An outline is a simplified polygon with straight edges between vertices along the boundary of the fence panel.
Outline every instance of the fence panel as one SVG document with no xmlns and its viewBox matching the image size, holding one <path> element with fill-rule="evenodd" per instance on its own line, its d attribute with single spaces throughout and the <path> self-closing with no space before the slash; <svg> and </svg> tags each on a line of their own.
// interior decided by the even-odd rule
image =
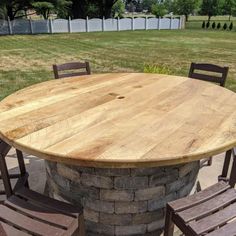
<svg viewBox="0 0 236 236">
<path fill-rule="evenodd" d="M 172 20 L 172 27 L 170 28 L 175 29 L 179 29 L 180 23 L 180 19 L 175 18 L 173 19 Z"/>
<path fill-rule="evenodd" d="M 29 34 L 31 33 L 30 22 L 29 20 L 19 19 L 11 21 L 12 29 L 13 34 Z"/>
<path fill-rule="evenodd" d="M 113 19 L 109 18 L 110 19 L 106 19 L 105 22 L 105 31 L 117 31 L 118 30 L 117 26 L 118 26 L 117 20 L 118 21 L 117 19 Z"/>
<path fill-rule="evenodd" d="M 132 28 L 132 19 L 128 18 L 123 18 L 125 19 L 121 19 L 120 22 L 120 30 L 131 30 Z"/>
<path fill-rule="evenodd" d="M 102 31 L 102 20 L 97 18 L 93 18 L 95 19 L 89 19 L 88 21 L 89 31 L 91 32 Z"/>
<path fill-rule="evenodd" d="M 149 18 L 148 21 L 148 29 L 158 29 L 158 19 L 156 18 Z"/>
<path fill-rule="evenodd" d="M 0 20 L 0 35 L 6 35 L 10 33 L 9 30 L 8 21 L 4 20 Z"/>
<path fill-rule="evenodd" d="M 170 29 L 170 19 L 168 18 L 164 18 L 160 19 L 160 29 Z"/>
<path fill-rule="evenodd" d="M 72 20 L 71 23 L 71 32 L 86 32 L 86 20 L 82 19 L 74 19 L 76 20 Z"/>
<path fill-rule="evenodd" d="M 136 31 L 136 29 L 139 30 L 144 30 L 145 28 L 145 26 L 146 22 L 145 24 L 146 19 L 144 18 L 134 18 L 134 27 Z"/>
<path fill-rule="evenodd" d="M 69 23 L 68 20 L 62 19 L 57 19 L 52 21 L 53 27 L 53 32 L 56 33 L 68 33 L 69 31 L 69 26 L 68 28 Z"/>
<path fill-rule="evenodd" d="M 34 34 L 50 33 L 50 31 L 49 20 L 36 20 L 38 21 L 34 20 L 36 21 L 32 21 L 32 29 Z"/>
</svg>

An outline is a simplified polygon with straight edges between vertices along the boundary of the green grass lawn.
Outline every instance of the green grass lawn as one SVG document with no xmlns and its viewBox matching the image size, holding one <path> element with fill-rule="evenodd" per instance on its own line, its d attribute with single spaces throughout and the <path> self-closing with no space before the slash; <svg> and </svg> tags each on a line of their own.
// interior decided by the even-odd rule
<svg viewBox="0 0 236 236">
<path fill-rule="evenodd" d="M 53 79 L 52 68 L 52 63 L 61 63 L 70 61 L 85 60 L 90 61 L 93 73 L 108 72 L 143 72 L 146 66 L 158 65 L 161 72 L 166 72 L 170 74 L 187 76 L 191 61 L 213 63 L 221 65 L 226 65 L 230 67 L 229 79 L 227 83 L 228 88 L 236 91 L 236 33 L 232 32 L 195 30 L 157 31 L 137 31 L 94 33 L 70 34 L 23 36 L 6 36 L 0 37 L 0 99 L 19 89 L 38 82 Z"/>
</svg>

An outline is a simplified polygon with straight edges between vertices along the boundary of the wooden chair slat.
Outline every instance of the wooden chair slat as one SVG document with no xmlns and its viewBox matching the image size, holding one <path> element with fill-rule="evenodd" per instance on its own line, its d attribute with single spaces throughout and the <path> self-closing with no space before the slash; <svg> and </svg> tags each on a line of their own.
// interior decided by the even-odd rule
<svg viewBox="0 0 236 236">
<path fill-rule="evenodd" d="M 77 76 L 87 75 L 87 72 L 77 72 L 79 73 L 75 73 L 61 74 L 60 73 L 59 78 L 65 78 Z"/>
<path fill-rule="evenodd" d="M 86 68 L 86 64 L 82 62 L 69 62 L 71 63 L 67 63 L 58 65 L 57 66 L 58 71 L 68 70 L 72 70 L 77 69 Z"/>
<path fill-rule="evenodd" d="M 179 211 L 184 210 L 190 207 L 194 206 L 212 198 L 221 193 L 225 191 L 231 187 L 226 183 L 222 181 L 223 182 L 218 182 L 218 183 L 204 190 L 193 195 L 191 195 L 183 199 L 179 199 L 175 201 L 169 203 L 170 206 L 178 212 Z"/>
<path fill-rule="evenodd" d="M 27 233 L 19 230 L 1 221 L 0 222 L 0 235 L 3 236 L 29 236 L 31 235 Z"/>
<path fill-rule="evenodd" d="M 74 206 L 71 205 L 64 202 L 59 201 L 45 196 L 26 188 L 22 188 L 17 190 L 16 190 L 15 194 L 26 199 L 36 203 L 42 207 L 46 207 L 50 209 L 53 209 L 64 214 L 66 214 L 69 216 L 78 217 L 78 212 L 82 212 L 82 208 L 81 208 Z"/>
<path fill-rule="evenodd" d="M 229 236 L 236 235 L 236 221 L 233 221 L 223 226 L 218 229 L 215 229 L 217 230 L 211 232 L 208 234 L 206 235 L 209 236 L 222 236 L 224 235 Z"/>
<path fill-rule="evenodd" d="M 236 217 L 236 203 L 235 203 L 231 205 L 230 205 L 222 210 L 219 211 L 202 219 L 198 221 L 190 222 L 190 226 L 197 234 L 201 234 L 207 232 L 216 228 L 217 226 L 222 225 L 223 225 L 235 217 Z"/>
<path fill-rule="evenodd" d="M 1 213 L 0 219 L 20 229 L 25 230 L 30 233 L 34 233 L 36 234 L 48 236 L 49 235 L 53 235 L 62 236 L 65 232 L 65 230 L 43 223 L 28 217 L 13 210 L 3 205 L 0 205 L 0 209 Z"/>
<path fill-rule="evenodd" d="M 45 207 L 43 208 L 38 205 L 31 204 L 31 203 L 19 198 L 19 197 L 13 195 L 4 202 L 4 205 L 6 205 L 17 210 L 22 212 L 32 218 L 36 218 L 49 223 L 53 224 L 58 227 L 63 227 L 66 229 L 72 224 L 75 219 L 76 218 L 72 217 L 58 213 L 58 211 L 50 209 Z"/>
<path fill-rule="evenodd" d="M 215 197 L 202 203 L 190 208 L 180 212 L 177 214 L 186 222 L 188 222 L 192 220 L 199 219 L 199 218 L 211 213 L 231 203 L 235 200 L 236 200 L 236 192 L 234 189 L 230 189 L 222 193 Z"/>
<path fill-rule="evenodd" d="M 208 71 L 211 72 L 222 73 L 223 68 L 228 68 L 226 67 L 222 67 L 217 65 L 204 63 L 195 63 L 195 69 L 200 70 Z"/>
<path fill-rule="evenodd" d="M 206 81 L 211 82 L 220 83 L 221 81 L 221 77 L 214 76 L 212 75 L 208 75 L 197 73 L 193 73 L 192 76 L 193 79 L 197 79 Z"/>
</svg>

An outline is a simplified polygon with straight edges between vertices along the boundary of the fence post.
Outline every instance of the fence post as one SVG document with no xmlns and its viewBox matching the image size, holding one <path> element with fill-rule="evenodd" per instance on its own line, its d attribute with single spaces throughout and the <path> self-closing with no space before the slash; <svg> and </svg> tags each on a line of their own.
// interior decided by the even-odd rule
<svg viewBox="0 0 236 236">
<path fill-rule="evenodd" d="M 117 31 L 120 31 L 120 18 L 118 16 L 117 21 Z"/>
<path fill-rule="evenodd" d="M 158 20 L 158 30 L 162 29 L 161 28 L 161 17 L 159 17 Z"/>
<path fill-rule="evenodd" d="M 13 34 L 11 22 L 9 16 L 8 19 L 8 24 L 9 34 L 12 35 Z"/>
<path fill-rule="evenodd" d="M 134 17 L 132 17 L 132 23 L 131 21 L 132 26 L 132 30 L 135 30 L 135 28 L 134 24 L 135 26 L 134 21 Z"/>
<path fill-rule="evenodd" d="M 172 15 L 170 18 L 170 29 L 172 29 Z"/>
<path fill-rule="evenodd" d="M 185 29 L 186 19 L 184 15 L 182 15 L 181 18 L 181 29 Z"/>
<path fill-rule="evenodd" d="M 53 34 L 53 24 L 52 19 L 49 19 L 50 33 Z"/>
<path fill-rule="evenodd" d="M 71 22 L 71 17 L 69 15 L 68 22 L 68 32 L 71 33 L 72 33 Z"/>
<path fill-rule="evenodd" d="M 86 32 L 89 32 L 89 19 L 87 15 L 86 20 Z"/>
<path fill-rule="evenodd" d="M 103 15 L 102 22 L 102 30 L 104 33 L 105 29 L 105 17 Z"/>
<path fill-rule="evenodd" d="M 145 22 L 145 30 L 148 30 L 148 17 L 146 15 Z"/>
<path fill-rule="evenodd" d="M 31 16 L 29 20 L 30 30 L 31 34 L 33 34 L 33 28 Z"/>
</svg>

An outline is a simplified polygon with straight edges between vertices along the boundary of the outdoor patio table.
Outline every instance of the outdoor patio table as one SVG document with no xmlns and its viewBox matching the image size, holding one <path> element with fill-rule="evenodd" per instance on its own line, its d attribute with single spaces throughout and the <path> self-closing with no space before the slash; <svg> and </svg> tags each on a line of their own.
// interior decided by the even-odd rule
<svg viewBox="0 0 236 236">
<path fill-rule="evenodd" d="M 236 94 L 219 86 L 205 82 L 182 77 L 155 74 L 121 73 L 110 73 L 70 78 L 45 82 L 21 90 L 4 99 L 0 104 L 0 138 L 12 146 L 27 153 L 35 155 L 46 160 L 46 169 L 50 195 L 62 199 L 75 203 L 81 202 L 84 206 L 84 210 L 88 235 L 155 235 L 159 235 L 164 222 L 164 209 L 166 202 L 189 194 L 195 182 L 199 168 L 199 160 L 228 150 L 236 146 Z"/>
</svg>

